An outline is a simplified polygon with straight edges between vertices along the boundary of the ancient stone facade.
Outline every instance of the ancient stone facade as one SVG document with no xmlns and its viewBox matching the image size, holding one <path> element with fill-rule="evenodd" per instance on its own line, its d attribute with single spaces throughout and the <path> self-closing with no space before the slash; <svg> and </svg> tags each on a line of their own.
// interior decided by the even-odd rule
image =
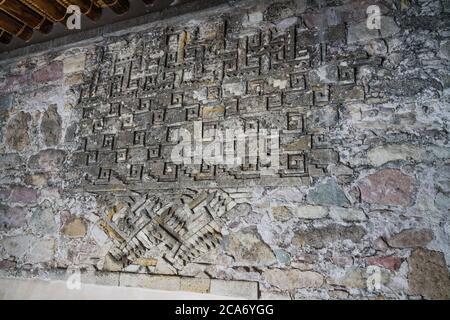
<svg viewBox="0 0 450 320">
<path fill-rule="evenodd" d="M 450 1 L 421 1 L 301 1 L 235 1 L 223 6 L 138 27 L 73 46 L 1 62 L 0 79 L 0 268 L 2 276 L 65 277 L 67 271 L 82 269 L 85 282 L 201 292 L 264 299 L 346 299 L 381 298 L 392 299 L 449 299 L 450 223 L 449 213 L 450 177 L 448 138 L 450 69 Z M 380 9 L 379 29 L 372 28 L 371 4 Z M 206 160 L 207 155 L 220 161 Z"/>
</svg>

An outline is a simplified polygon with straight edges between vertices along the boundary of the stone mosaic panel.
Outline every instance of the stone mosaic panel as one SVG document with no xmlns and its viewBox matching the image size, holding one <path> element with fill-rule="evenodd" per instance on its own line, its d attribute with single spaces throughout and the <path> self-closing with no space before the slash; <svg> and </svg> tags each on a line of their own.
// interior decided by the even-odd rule
<svg viewBox="0 0 450 320">
<path fill-rule="evenodd" d="M 328 164 L 338 161 L 338 156 L 328 141 L 327 130 L 336 124 L 339 97 L 331 101 L 332 94 L 344 97 L 353 91 L 364 92 L 355 82 L 356 63 L 331 66 L 338 77 L 334 85 L 312 81 L 309 72 L 326 61 L 327 45 L 315 39 L 316 35 L 305 29 L 298 23 L 285 30 L 273 28 L 245 30 L 238 20 L 230 18 L 191 27 L 169 27 L 134 36 L 128 46 L 112 45 L 105 47 L 90 81 L 84 84 L 79 106 L 84 114 L 81 124 L 82 145 L 76 161 L 84 166 L 87 177 L 85 188 L 90 191 L 149 190 L 193 187 L 197 188 L 251 186 L 293 186 L 310 184 L 310 178 L 326 175 Z M 173 149 L 183 141 L 179 132 L 180 128 L 187 130 L 196 142 L 203 141 L 204 145 L 219 138 L 218 132 L 232 130 L 258 134 L 268 129 L 278 134 L 259 141 L 253 146 L 245 145 L 246 150 L 255 146 L 261 153 L 254 157 L 239 153 L 239 166 L 195 160 L 192 154 L 192 164 L 175 163 L 171 157 Z M 278 167 L 268 175 L 263 171 L 272 164 L 267 158 L 275 144 L 279 153 Z M 234 139 L 231 144 L 221 143 L 220 153 L 226 155 L 237 155 L 239 139 Z M 328 41 L 342 41 L 338 38 Z"/>
<path fill-rule="evenodd" d="M 138 259 L 148 251 L 157 247 L 162 257 L 176 268 L 180 269 L 188 263 L 220 245 L 222 238 L 221 232 L 222 228 L 221 217 L 228 211 L 235 207 L 236 203 L 229 194 L 220 190 L 212 190 L 199 192 L 192 190 L 187 190 L 180 196 L 163 197 L 154 194 L 142 196 L 134 195 L 121 198 L 122 201 L 115 206 L 109 217 L 105 213 L 105 220 L 108 225 L 116 234 L 116 244 L 110 252 L 114 258 L 120 261 L 125 257 L 132 261 Z"/>
<path fill-rule="evenodd" d="M 329 56 L 331 46 L 345 43 L 345 30 L 338 26 L 323 39 L 317 32 L 307 29 L 300 20 L 283 29 L 264 24 L 247 28 L 241 22 L 241 17 L 230 16 L 195 26 L 160 27 L 147 32 L 132 35 L 126 42 L 112 42 L 99 49 L 98 62 L 87 82 L 82 85 L 79 106 L 82 113 L 80 151 L 75 154 L 75 159 L 85 173 L 84 189 L 89 192 L 112 193 L 125 198 L 117 212 L 104 219 L 117 236 L 116 245 L 110 252 L 115 259 L 132 261 L 143 256 L 151 249 L 158 248 L 163 258 L 178 269 L 206 253 L 219 244 L 222 237 L 221 217 L 236 204 L 224 189 L 235 188 L 309 185 L 313 178 L 328 175 L 328 166 L 339 161 L 329 133 L 337 125 L 339 103 L 364 99 L 364 89 L 356 80 L 357 68 L 364 63 L 371 63 L 366 56 L 356 56 L 352 59 Z M 210 163 L 205 159 L 215 142 L 223 162 Z M 174 149 L 180 149 L 185 162 L 175 162 Z M 227 130 L 245 135 L 227 137 Z M 235 162 L 230 164 L 227 157 L 234 157 Z M 256 156 L 248 151 L 258 149 Z M 181 130 L 189 134 L 188 141 Z M 179 148 L 187 143 L 188 149 Z"/>
</svg>

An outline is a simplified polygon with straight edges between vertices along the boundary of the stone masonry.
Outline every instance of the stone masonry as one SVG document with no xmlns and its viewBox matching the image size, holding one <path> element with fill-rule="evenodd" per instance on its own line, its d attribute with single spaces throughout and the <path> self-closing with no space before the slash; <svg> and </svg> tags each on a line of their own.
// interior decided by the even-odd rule
<svg viewBox="0 0 450 320">
<path fill-rule="evenodd" d="M 146 287 L 156 289 L 190 291 L 255 299 L 450 299 L 450 156 L 449 139 L 450 101 L 450 0 L 422 0 L 248 1 L 244 0 L 107 35 L 62 48 L 0 62 L 0 276 L 66 279 L 74 270 L 81 270 L 83 283 Z M 187 154 L 191 163 L 174 162 L 174 150 L 184 143 L 183 131 L 203 143 L 202 156 L 213 144 L 222 157 L 239 154 L 239 138 L 223 139 L 220 133 L 228 130 L 253 135 L 272 133 L 264 139 L 243 141 L 243 150 L 258 149 L 257 156 L 241 156 L 237 165 L 197 161 L 198 148 Z M 374 17 L 368 7 L 376 5 L 381 15 Z M 372 19 L 379 19 L 379 29 L 371 27 Z M 279 155 L 274 168 L 274 145 Z"/>
</svg>

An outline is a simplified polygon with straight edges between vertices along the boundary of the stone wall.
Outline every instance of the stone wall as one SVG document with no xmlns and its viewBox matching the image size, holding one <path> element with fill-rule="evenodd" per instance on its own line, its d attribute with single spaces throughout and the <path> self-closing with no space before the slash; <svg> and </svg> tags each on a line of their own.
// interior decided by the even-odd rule
<svg viewBox="0 0 450 320">
<path fill-rule="evenodd" d="M 450 154 L 448 130 L 450 100 L 450 0 L 380 1 L 281 1 L 234 1 L 225 6 L 163 21 L 42 53 L 0 62 L 0 268 L 2 277 L 67 277 L 66 270 L 83 270 L 83 282 L 201 292 L 250 298 L 301 299 L 450 299 L 450 221 Z M 278 129 L 279 168 L 268 175 L 261 155 L 255 161 L 244 157 L 242 165 L 235 167 L 207 163 L 179 164 L 171 160 L 171 150 L 181 141 L 172 131 L 182 128 L 190 132 L 200 120 L 202 140 L 215 140 L 218 129 L 251 130 Z M 381 12 L 380 30 L 367 28 L 367 7 L 377 5 Z"/>
</svg>

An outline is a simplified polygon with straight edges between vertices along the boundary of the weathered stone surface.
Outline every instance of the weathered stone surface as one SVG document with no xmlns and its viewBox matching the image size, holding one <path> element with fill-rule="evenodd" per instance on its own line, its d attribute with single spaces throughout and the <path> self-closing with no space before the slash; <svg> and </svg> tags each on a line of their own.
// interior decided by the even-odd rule
<svg viewBox="0 0 450 320">
<path fill-rule="evenodd" d="M 115 272 L 120 271 L 123 269 L 124 265 L 124 263 L 120 261 L 115 260 L 111 255 L 107 254 L 105 257 L 104 262 L 103 260 L 102 270 L 107 271 Z"/>
<path fill-rule="evenodd" d="M 50 105 L 47 111 L 43 113 L 41 123 L 41 127 L 40 127 L 44 142 L 48 146 L 57 145 L 61 139 L 62 131 L 62 121 L 61 117 L 58 112 L 56 105 Z"/>
<path fill-rule="evenodd" d="M 92 272 L 81 282 L 119 285 L 119 273 L 145 273 L 128 283 L 163 289 L 210 292 L 210 277 L 221 295 L 258 297 L 258 284 L 229 283 L 225 278 L 259 281 L 261 298 L 342 299 L 380 299 L 429 297 L 431 290 L 444 291 L 433 283 L 423 285 L 425 277 L 434 277 L 436 264 L 444 272 L 446 262 L 421 259 L 421 271 L 408 280 L 411 264 L 403 258 L 419 246 L 438 250 L 449 260 L 450 149 L 448 143 L 450 76 L 448 70 L 449 57 L 448 0 L 363 2 L 356 0 L 316 1 L 241 1 L 209 11 L 138 27 L 142 31 L 122 30 L 123 36 L 107 35 L 94 44 L 88 40 L 73 48 L 54 48 L 49 52 L 8 59 L 0 60 L 0 261 L 8 261 L 3 274 L 49 274 L 52 268 L 70 267 L 113 272 L 111 279 Z M 272 173 L 266 172 L 265 152 L 232 168 L 201 162 L 190 165 L 174 164 L 170 151 L 177 145 L 176 128 L 192 130 L 197 119 L 202 125 L 193 139 L 197 147 L 203 138 L 207 144 L 229 127 L 233 132 L 274 129 L 280 144 L 280 163 Z M 377 4 L 382 11 L 381 31 L 367 28 L 367 6 Z M 372 292 L 368 287 L 371 270 L 382 270 L 383 288 Z M 435 239 L 426 232 L 409 232 L 410 228 L 432 229 Z M 147 275 L 174 275 L 155 280 Z"/>
<path fill-rule="evenodd" d="M 387 47 L 386 42 L 382 39 L 375 39 L 370 41 L 365 45 L 365 49 L 369 55 L 373 56 L 374 55 L 380 55 L 384 56 L 387 52 Z"/>
<path fill-rule="evenodd" d="M 120 286 L 131 287 L 139 287 L 153 289 L 158 290 L 179 291 L 181 287 L 181 282 L 179 277 L 171 276 L 166 276 L 150 275 L 142 274 L 120 273 Z"/>
<path fill-rule="evenodd" d="M 333 290 L 329 292 L 330 299 L 333 300 L 344 300 L 348 298 L 349 297 L 349 293 L 347 291 L 341 290 Z"/>
<path fill-rule="evenodd" d="M 352 268 L 347 270 L 341 275 L 333 278 L 327 279 L 328 283 L 345 287 L 352 288 L 356 288 L 363 289 L 367 287 L 366 282 L 366 281 L 363 270 L 359 268 Z"/>
<path fill-rule="evenodd" d="M 336 66 L 330 65 L 326 65 L 321 67 L 316 70 L 312 70 L 309 74 L 309 78 L 310 82 L 315 84 L 318 85 L 322 83 L 338 83 L 339 77 L 338 72 L 339 74 L 338 69 Z"/>
<path fill-rule="evenodd" d="M 373 148 L 368 152 L 367 156 L 369 163 L 375 166 L 380 166 L 391 161 L 401 160 L 416 159 L 418 158 L 417 151 L 413 146 L 403 145 L 388 145 L 386 146 L 382 146 Z"/>
<path fill-rule="evenodd" d="M 48 65 L 42 68 L 36 70 L 32 73 L 31 78 L 32 82 L 38 84 L 43 84 L 47 82 L 55 81 L 61 79 L 63 76 L 63 62 L 61 61 L 56 61 L 52 62 Z"/>
<path fill-rule="evenodd" d="M 34 233 L 43 235 L 52 234 L 56 232 L 57 228 L 55 220 L 55 215 L 50 201 L 45 200 L 39 207 L 35 208 L 31 218 L 29 224 Z"/>
<path fill-rule="evenodd" d="M 398 248 L 417 247 L 424 247 L 431 242 L 434 238 L 433 232 L 429 229 L 406 229 L 392 236 L 387 240 L 388 244 L 392 247 Z"/>
<path fill-rule="evenodd" d="M 367 28 L 367 24 L 366 21 L 364 21 L 357 24 L 351 24 L 348 29 L 347 40 L 348 43 L 350 44 L 358 42 L 364 42 L 373 39 L 378 38 L 379 36 L 378 30 L 374 29 L 370 30 L 372 29 Z"/>
<path fill-rule="evenodd" d="M 440 50 L 439 52 L 440 56 L 448 60 L 450 60 L 450 41 L 446 40 L 448 41 L 442 41 L 440 45 Z"/>
<path fill-rule="evenodd" d="M 63 64 L 63 71 L 65 75 L 71 74 L 72 73 L 81 72 L 83 71 L 85 66 L 86 56 L 85 54 L 77 54 L 77 55 L 69 57 L 64 59 Z"/>
<path fill-rule="evenodd" d="M 277 249 L 275 250 L 274 251 L 275 255 L 279 263 L 285 265 L 289 265 L 291 262 L 291 257 L 287 251 L 281 249 Z"/>
<path fill-rule="evenodd" d="M 11 109 L 13 100 L 13 96 L 10 94 L 2 95 L 4 94 L 0 95 L 0 119 L 1 119 L 6 116 L 7 112 Z"/>
<path fill-rule="evenodd" d="M 26 85 L 29 80 L 29 74 L 14 74 L 4 78 L 2 82 L 0 82 L 0 89 L 4 92 L 10 92 L 14 90 L 16 90 L 22 86 Z"/>
<path fill-rule="evenodd" d="M 97 223 L 90 228 L 90 236 L 97 244 L 101 246 L 106 244 L 108 241 L 108 236 L 105 231 L 105 229 L 101 228 Z"/>
<path fill-rule="evenodd" d="M 354 86 L 353 85 L 349 86 L 335 87 L 332 92 L 332 100 L 333 100 L 337 102 L 351 102 L 360 101 L 364 100 L 365 97 L 364 88 L 360 86 Z"/>
<path fill-rule="evenodd" d="M 163 259 L 158 259 L 158 261 L 155 267 L 155 273 L 157 274 L 168 275 L 172 275 L 176 274 L 176 271 L 174 267 L 168 262 Z"/>
<path fill-rule="evenodd" d="M 258 282 L 234 281 L 229 281 L 212 279 L 211 282 L 210 293 L 212 294 L 225 296 L 232 297 L 249 299 L 254 300 L 258 299 Z"/>
<path fill-rule="evenodd" d="M 21 151 L 27 147 L 30 143 L 29 130 L 29 124 L 31 120 L 31 115 L 22 111 L 10 119 L 6 126 L 5 135 L 5 140 L 8 145 L 12 148 L 16 150 Z"/>
<path fill-rule="evenodd" d="M 28 162 L 28 167 L 33 170 L 49 171 L 53 171 L 61 168 L 66 156 L 66 152 L 64 150 L 49 149 L 40 151 L 38 154 L 31 156 Z"/>
<path fill-rule="evenodd" d="M 408 277 L 409 287 L 412 294 L 420 295 L 427 299 L 450 299 L 450 276 L 444 256 L 441 252 L 433 251 L 421 248 L 414 250 L 409 258 L 409 270 Z"/>
<path fill-rule="evenodd" d="M 450 165 L 446 165 L 441 168 L 439 168 L 435 175 L 435 178 L 434 178 L 436 186 L 439 191 L 443 193 L 450 193 Z"/>
<path fill-rule="evenodd" d="M 304 205 L 306 206 L 297 207 L 295 211 L 295 217 L 306 219 L 316 219 L 325 218 L 328 214 L 328 210 L 326 207 L 309 205 Z"/>
<path fill-rule="evenodd" d="M 297 139 L 296 139 L 289 143 L 284 145 L 284 150 L 288 151 L 292 151 L 307 150 L 311 149 L 311 137 L 309 136 L 304 136 Z"/>
<path fill-rule="evenodd" d="M 433 90 L 438 91 L 440 90 L 440 83 L 435 83 L 432 79 L 412 78 L 406 79 L 396 79 L 389 82 L 386 86 L 386 94 L 393 95 L 401 97 L 413 97 L 424 93 L 424 92 Z"/>
<path fill-rule="evenodd" d="M 88 271 L 90 272 L 82 272 L 81 275 L 81 283 L 84 284 L 93 284 L 107 286 L 119 286 L 120 273 L 108 272 L 101 272 L 93 271 L 95 272 Z M 69 275 L 66 275 L 67 279 Z"/>
<path fill-rule="evenodd" d="M 417 146 L 409 144 L 388 144 L 386 145 L 380 146 L 373 148 L 368 151 L 367 156 L 370 164 L 374 166 L 380 166 L 388 162 L 400 160 L 408 161 L 412 160 L 417 161 L 432 161 L 436 159 L 447 159 L 450 155 L 448 148 L 444 148 L 437 146 Z"/>
<path fill-rule="evenodd" d="M 301 288 L 318 288 L 322 286 L 324 282 L 324 279 L 322 275 L 316 272 L 309 271 L 291 270 L 271 269 L 266 271 L 265 271 L 263 275 L 267 282 L 273 286 L 277 287 L 281 289 L 290 291 Z"/>
<path fill-rule="evenodd" d="M 68 86 L 73 86 L 81 84 L 83 81 L 83 73 L 79 72 L 81 73 L 73 73 L 65 76 L 64 81 L 64 83 Z"/>
<path fill-rule="evenodd" d="M 13 169 L 20 169 L 20 165 L 22 162 L 20 155 L 15 153 L 8 153 L 6 154 L 0 154 L 0 170 Z"/>
<path fill-rule="evenodd" d="M 223 238 L 220 224 L 225 222 L 219 218 L 238 205 L 230 195 L 221 190 L 197 191 L 190 189 L 183 193 L 170 198 L 162 197 L 152 194 L 146 194 L 129 198 L 119 202 L 111 209 L 111 222 L 106 226 L 118 236 L 113 236 L 122 242 L 125 237 L 126 242 L 125 246 L 118 242 L 109 251 L 117 260 L 126 259 L 133 260 L 144 255 L 151 250 L 156 243 L 164 243 L 165 246 L 158 246 L 159 255 L 163 254 L 165 258 L 158 261 L 166 261 L 173 272 L 181 269 L 187 264 L 196 259 L 208 259 L 207 253 L 220 246 Z M 263 262 L 270 252 L 274 260 L 273 254 L 261 240 L 250 237 L 246 238 L 243 231 L 245 244 L 242 251 L 238 249 L 238 241 L 231 237 L 230 246 L 240 261 L 244 261 L 248 255 L 255 254 L 245 251 L 251 248 L 256 250 Z M 140 216 L 137 222 L 131 216 Z M 140 227 L 135 226 L 130 221 L 135 221 Z M 193 210 L 188 215 L 186 210 Z M 243 197 L 241 192 L 237 197 Z"/>
<path fill-rule="evenodd" d="M 308 116 L 307 120 L 308 124 L 308 129 L 314 132 L 321 132 L 327 127 L 331 127 L 336 125 L 338 120 L 338 114 L 336 108 L 332 107 L 321 107 L 319 108 L 312 108 L 310 112 L 308 112 Z"/>
<path fill-rule="evenodd" d="M 139 273 L 139 272 L 141 269 L 142 271 L 141 266 L 134 264 L 130 264 L 126 266 L 123 270 L 123 272 L 134 273 Z"/>
<path fill-rule="evenodd" d="M 2 246 L 5 250 L 9 256 L 15 257 L 21 259 L 23 259 L 29 263 L 38 263 L 47 262 L 52 260 L 55 246 L 54 239 L 46 239 L 36 238 L 31 236 L 25 235 L 20 235 L 22 236 L 17 236 L 5 238 L 1 241 Z"/>
<path fill-rule="evenodd" d="M 297 231 L 294 236 L 292 240 L 292 244 L 298 246 L 308 245 L 314 248 L 322 248 L 338 241 L 342 241 L 348 239 L 356 243 L 360 241 L 364 236 L 366 232 L 365 229 L 360 226 L 345 226 L 334 224 L 323 227 L 317 228 L 313 228 L 303 231 Z"/>
<path fill-rule="evenodd" d="M 439 192 L 436 196 L 434 202 L 437 209 L 442 211 L 445 212 L 450 206 L 450 195 L 445 193 Z"/>
<path fill-rule="evenodd" d="M 154 258 L 139 258 L 135 260 L 134 259 L 133 264 L 134 264 L 147 267 L 154 266 L 156 266 L 158 262 L 158 260 Z"/>
<path fill-rule="evenodd" d="M 330 210 L 330 217 L 334 219 L 346 221 L 363 221 L 367 219 L 367 218 L 363 210 L 359 209 L 351 208 L 331 207 Z"/>
<path fill-rule="evenodd" d="M 325 205 L 345 206 L 349 204 L 349 202 L 342 189 L 334 180 L 330 180 L 326 182 L 317 186 L 312 190 L 309 193 L 307 197 L 307 201 L 314 204 Z"/>
<path fill-rule="evenodd" d="M 25 178 L 25 183 L 28 185 L 40 188 L 45 187 L 43 186 L 47 185 L 47 179 L 45 175 L 46 174 L 42 174 L 38 173 L 39 174 L 35 174 L 27 175 Z"/>
<path fill-rule="evenodd" d="M 18 236 L 6 237 L 0 240 L 0 247 L 5 251 L 8 256 L 19 258 L 23 257 L 27 253 L 30 246 L 33 241 L 37 240 L 33 237 L 28 235 L 20 235 Z"/>
<path fill-rule="evenodd" d="M 340 165 L 331 165 L 330 168 L 331 173 L 336 176 L 349 176 L 353 175 L 354 171 L 354 170 L 344 165 L 338 164 Z"/>
<path fill-rule="evenodd" d="M 7 120 L 9 116 L 9 112 L 12 106 L 13 96 L 10 94 L 6 95 L 0 95 L 0 141 L 3 141 L 3 131 L 1 128 L 5 127 L 4 126 L 4 124 Z"/>
<path fill-rule="evenodd" d="M 237 263 L 254 264 L 264 264 L 269 265 L 276 262 L 276 257 L 268 245 L 264 243 L 256 229 L 251 227 L 243 229 L 238 232 L 229 235 L 228 251 L 235 257 Z"/>
<path fill-rule="evenodd" d="M 291 300 L 291 298 L 289 294 L 287 293 L 282 293 L 270 291 L 261 291 L 261 294 L 260 299 L 263 300 Z"/>
<path fill-rule="evenodd" d="M 350 266 L 352 265 L 354 261 L 353 257 L 345 254 L 339 254 L 339 252 L 333 252 L 331 259 L 332 259 L 333 263 L 337 265 L 337 266 L 346 267 Z"/>
<path fill-rule="evenodd" d="M 39 196 L 39 191 L 35 189 L 29 188 L 27 187 L 17 186 L 12 188 L 11 192 L 10 201 L 14 203 L 30 204 L 34 203 L 38 200 Z"/>
<path fill-rule="evenodd" d="M 317 163 L 325 163 L 334 164 L 338 162 L 338 153 L 332 149 L 314 149 L 316 150 L 311 150 L 311 155 L 310 155 L 312 162 Z"/>
<path fill-rule="evenodd" d="M 52 239 L 37 239 L 31 243 L 31 246 L 26 258 L 30 263 L 42 263 L 51 261 L 53 259 L 55 248 L 55 241 Z"/>
<path fill-rule="evenodd" d="M 274 206 L 276 207 L 271 207 L 272 216 L 273 216 L 275 220 L 282 221 L 287 221 L 293 217 L 293 214 L 289 208 L 285 206 Z"/>
<path fill-rule="evenodd" d="M 400 31 L 400 29 L 392 17 L 386 16 L 382 16 L 381 19 L 381 30 L 380 28 L 381 36 L 384 38 L 390 37 L 396 34 Z"/>
<path fill-rule="evenodd" d="M 373 247 L 377 250 L 385 252 L 389 247 L 385 240 L 381 237 L 378 237 L 378 238 L 374 240 Z"/>
<path fill-rule="evenodd" d="M 370 265 L 375 265 L 383 267 L 392 271 L 397 271 L 400 267 L 402 263 L 403 259 L 399 257 L 395 256 L 386 256 L 382 257 L 370 257 L 366 259 L 367 264 Z"/>
<path fill-rule="evenodd" d="M 0 270 L 12 270 L 16 267 L 16 263 L 14 261 L 8 260 L 0 260 Z"/>
<path fill-rule="evenodd" d="M 75 123 L 71 124 L 67 126 L 66 130 L 64 138 L 64 142 L 68 143 L 73 142 L 75 141 L 77 133 L 78 127 L 79 126 Z"/>
<path fill-rule="evenodd" d="M 290 8 L 288 4 L 279 2 L 278 3 L 274 3 L 267 7 L 267 8 L 264 12 L 264 20 L 270 21 L 283 19 L 289 17 L 293 15 L 293 11 L 292 8 Z"/>
<path fill-rule="evenodd" d="M 71 220 L 67 221 L 62 230 L 62 233 L 66 236 L 72 238 L 81 238 L 85 236 L 87 231 L 87 226 L 86 222 L 82 219 L 78 218 L 72 218 Z"/>
<path fill-rule="evenodd" d="M 0 201 L 4 201 L 8 199 L 11 193 L 11 190 L 7 189 L 0 189 Z"/>
<path fill-rule="evenodd" d="M 20 207 L 11 207 L 4 205 L 0 204 L 0 231 L 9 230 L 22 227 L 26 225 L 27 220 L 26 215 L 27 214 L 26 210 Z"/>
<path fill-rule="evenodd" d="M 360 182 L 361 197 L 363 201 L 376 204 L 385 205 L 402 206 L 406 207 L 412 205 L 413 201 L 414 182 L 413 178 L 395 169 L 383 169 L 367 177 Z"/>
<path fill-rule="evenodd" d="M 20 236 L 6 237 L 0 240 L 1 248 L 3 248 L 5 251 L 7 255 L 18 258 L 23 256 L 26 254 L 31 243 L 34 239 L 32 236 L 26 235 L 18 235 Z"/>
<path fill-rule="evenodd" d="M 441 2 L 442 4 L 442 8 L 443 12 L 450 13 L 450 1 L 448 0 L 443 0 Z"/>
<path fill-rule="evenodd" d="M 341 23 L 323 33 L 324 38 L 320 39 L 319 34 L 302 29 L 303 25 L 295 15 L 275 22 L 276 36 L 273 29 L 259 22 L 256 34 L 241 33 L 244 25 L 256 23 L 261 14 L 250 10 L 233 22 L 220 18 L 201 25 L 183 28 L 162 36 L 157 33 L 143 40 L 145 51 L 156 51 L 172 56 L 162 70 L 154 54 L 143 63 L 147 66 L 124 66 L 131 63 L 128 57 L 146 55 L 132 46 L 124 54 L 127 58 L 110 61 L 115 46 L 105 46 L 105 54 L 89 62 L 105 76 L 95 78 L 87 73 L 78 109 L 83 113 L 80 125 L 83 146 L 79 148 L 77 164 L 86 169 L 85 189 L 95 189 L 94 185 L 129 184 L 120 177 L 129 176 L 132 169 L 135 183 L 146 189 L 159 189 L 159 186 L 178 188 L 206 187 L 219 180 L 222 188 L 227 187 L 284 184 L 291 186 L 309 184 L 309 177 L 324 175 L 329 162 L 337 162 L 339 156 L 332 146 L 326 148 L 312 143 L 312 133 L 325 132 L 339 123 L 338 105 L 330 102 L 330 91 L 339 91 L 339 86 L 331 88 L 322 84 L 311 86 L 307 74 L 320 58 L 316 45 L 324 41 L 344 41 L 345 25 Z M 224 166 L 218 163 L 213 165 L 210 171 L 185 162 L 182 169 L 169 158 L 175 137 L 175 125 L 181 129 L 191 128 L 193 120 L 202 120 L 204 124 L 198 138 L 211 141 L 209 126 L 219 130 L 230 128 L 231 133 L 256 129 L 260 133 L 272 127 L 281 128 L 282 160 L 276 173 L 264 178 L 265 165 Z M 355 83 L 355 66 L 341 68 L 341 79 L 334 80 L 345 85 L 344 95 L 351 99 L 361 96 L 363 86 Z M 120 153 L 119 161 L 96 161 L 96 155 L 103 156 L 106 148 Z M 140 132 L 132 133 L 130 125 L 121 123 L 126 119 L 136 119 Z M 214 49 L 203 55 L 197 50 L 204 51 L 206 42 L 209 48 L 226 45 L 226 53 Z M 105 101 L 101 108 L 93 108 L 94 100 Z M 130 154 L 140 153 L 140 157 L 127 157 L 126 151 L 137 148 Z M 152 152 L 152 165 L 146 164 L 148 152 Z M 177 64 L 180 76 L 171 69 L 172 62 Z M 147 94 L 156 90 L 160 92 L 157 98 Z M 118 97 L 126 97 L 127 102 L 116 103 Z M 133 133 L 138 135 L 136 140 L 128 139 Z M 260 115 L 249 122 L 249 115 Z M 121 79 L 125 73 L 129 72 L 129 79 Z M 163 170 L 168 164 L 170 176 Z M 236 141 L 238 145 L 245 140 L 239 137 Z M 118 81 L 132 81 L 128 86 Z M 146 183 L 153 178 L 157 184 Z M 108 79 L 115 73 L 117 78 Z M 172 39 L 162 40 L 166 35 Z M 232 28 L 223 28 L 232 23 Z M 225 69 L 215 64 L 224 64 Z M 158 104 L 158 112 L 153 109 Z M 297 37 L 303 40 L 292 41 Z M 149 112 L 148 117 L 142 115 Z"/>
<path fill-rule="evenodd" d="M 209 293 L 210 290 L 211 280 L 206 278 L 181 278 L 181 285 L 180 287 L 181 291 L 195 292 L 198 293 Z"/>
</svg>

